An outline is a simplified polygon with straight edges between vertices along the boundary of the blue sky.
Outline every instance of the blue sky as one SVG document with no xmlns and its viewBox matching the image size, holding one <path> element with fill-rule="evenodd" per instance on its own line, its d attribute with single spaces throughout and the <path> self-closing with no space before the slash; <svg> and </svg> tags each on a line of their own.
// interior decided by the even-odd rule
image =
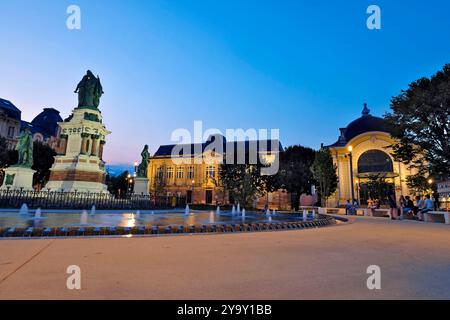
<svg viewBox="0 0 450 320">
<path fill-rule="evenodd" d="M 223 131 L 228 128 L 279 128 L 283 146 L 298 144 L 318 148 L 321 142 L 329 145 L 337 139 L 338 129 L 360 115 L 363 103 L 367 102 L 374 115 L 381 115 L 388 111 L 390 99 L 417 78 L 431 75 L 450 62 L 450 3 L 444 0 L 424 1 L 420 0 L 372 1 L 357 0 L 337 1 L 320 0 L 312 1 L 189 0 L 113 1 L 0 0 L 2 16 L 0 20 L 0 64 L 2 72 L 0 79 L 0 97 L 13 101 L 22 111 L 23 119 L 30 120 L 44 107 L 56 107 L 66 118 L 76 105 L 76 95 L 72 92 L 86 70 L 90 69 L 101 77 L 105 92 L 101 105 L 105 123 L 112 132 L 105 149 L 105 159 L 111 163 L 131 163 L 138 159 L 143 145 L 148 143 L 153 153 L 160 144 L 169 144 L 172 131 L 178 128 L 192 129 L 194 120 L 203 120 L 205 128 L 217 128 Z M 373 31 L 366 29 L 366 9 L 371 4 L 378 4 L 382 11 L 382 30 Z M 82 15 L 82 30 L 67 30 L 66 25 L 66 9 L 71 3 L 80 6 Z"/>
</svg>

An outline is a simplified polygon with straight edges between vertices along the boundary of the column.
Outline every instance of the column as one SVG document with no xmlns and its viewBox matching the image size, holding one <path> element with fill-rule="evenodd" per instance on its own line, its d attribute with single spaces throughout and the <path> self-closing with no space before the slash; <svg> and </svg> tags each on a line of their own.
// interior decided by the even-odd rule
<svg viewBox="0 0 450 320">
<path fill-rule="evenodd" d="M 91 136 L 92 140 L 92 144 L 91 155 L 94 156 L 98 156 L 99 148 L 98 146 L 99 142 L 99 136 L 97 135 L 93 135 Z"/>
<path fill-rule="evenodd" d="M 101 160 L 103 156 L 104 145 L 106 144 L 106 141 L 101 140 L 99 144 L 98 155 L 98 156 Z"/>
<path fill-rule="evenodd" d="M 67 144 L 68 136 L 66 135 L 60 135 L 58 148 L 57 153 L 60 155 L 65 155 L 67 151 Z"/>
<path fill-rule="evenodd" d="M 80 149 L 81 154 L 87 154 L 87 141 L 90 135 L 85 133 L 82 133 L 81 136 L 82 140 L 81 145 L 81 151 Z"/>
</svg>

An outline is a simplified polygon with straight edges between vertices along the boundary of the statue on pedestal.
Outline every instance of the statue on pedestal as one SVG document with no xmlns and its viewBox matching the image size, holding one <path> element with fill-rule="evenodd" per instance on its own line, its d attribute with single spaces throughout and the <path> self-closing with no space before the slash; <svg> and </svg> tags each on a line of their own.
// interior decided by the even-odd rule
<svg viewBox="0 0 450 320">
<path fill-rule="evenodd" d="M 18 139 L 18 142 L 16 146 L 16 150 L 18 151 L 18 161 L 17 166 L 28 168 L 31 168 L 33 165 L 33 140 L 30 132 L 28 128 L 25 128 L 23 132 L 21 134 Z"/>
<path fill-rule="evenodd" d="M 148 150 L 148 145 L 145 145 L 145 146 L 142 152 L 141 153 L 142 160 L 138 167 L 137 173 L 137 177 L 142 178 L 147 178 L 148 165 L 148 161 L 150 156 L 150 154 Z"/>
<path fill-rule="evenodd" d="M 89 69 L 86 74 L 79 83 L 74 93 L 78 93 L 78 108 L 86 108 L 97 109 L 100 103 L 100 99 L 104 92 L 99 77 L 95 77 L 93 73 Z"/>
</svg>

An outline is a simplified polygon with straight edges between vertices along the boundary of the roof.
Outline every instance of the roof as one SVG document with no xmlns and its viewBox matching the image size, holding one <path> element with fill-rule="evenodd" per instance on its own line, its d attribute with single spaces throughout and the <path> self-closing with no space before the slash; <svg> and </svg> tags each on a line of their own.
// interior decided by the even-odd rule
<svg viewBox="0 0 450 320">
<path fill-rule="evenodd" d="M 11 101 L 0 98 L 0 108 L 4 110 L 7 113 L 8 117 L 16 119 L 16 120 L 20 120 L 21 118 L 21 110 L 16 107 Z"/>
<path fill-rule="evenodd" d="M 44 108 L 42 112 L 35 117 L 31 122 L 21 121 L 21 129 L 22 131 L 25 127 L 29 127 L 31 134 L 40 133 L 46 138 L 52 136 L 56 136 L 58 126 L 58 122 L 62 122 L 63 120 L 60 115 L 59 111 L 53 108 Z"/>
<path fill-rule="evenodd" d="M 374 132 L 374 131 L 387 133 L 392 134 L 394 130 L 392 127 L 390 127 L 385 119 L 371 115 L 366 103 L 364 107 L 361 117 L 351 122 L 348 126 L 344 128 L 340 128 L 341 135 L 335 143 L 326 147 L 342 147 L 347 145 L 347 143 L 357 136 L 367 132 Z"/>
<path fill-rule="evenodd" d="M 208 148 L 214 141 L 214 139 L 209 138 L 207 142 L 203 143 L 189 144 L 181 144 L 165 145 L 161 145 L 154 155 L 154 157 L 166 157 L 171 156 L 173 152 L 180 155 L 201 155 L 204 151 L 210 149 Z M 276 147 L 273 151 L 275 152 L 282 151 L 282 146 L 279 140 L 236 141 L 232 142 L 227 142 L 224 137 L 223 147 L 222 145 L 223 153 L 230 152 L 243 149 L 247 154 L 250 149 L 250 146 L 254 145 L 258 152 L 272 152 L 272 144 L 277 145 L 278 149 Z M 218 152 L 222 151 L 222 150 L 213 149 L 215 146 L 210 146 L 211 150 Z M 190 152 L 185 154 L 185 150 L 186 151 Z"/>
</svg>

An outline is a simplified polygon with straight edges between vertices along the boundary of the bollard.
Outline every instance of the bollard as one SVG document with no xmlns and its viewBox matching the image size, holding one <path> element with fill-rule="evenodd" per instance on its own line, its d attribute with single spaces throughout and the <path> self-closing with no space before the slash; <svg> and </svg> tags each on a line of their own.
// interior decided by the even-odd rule
<svg viewBox="0 0 450 320">
<path fill-rule="evenodd" d="M 196 232 L 195 225 L 190 225 L 189 228 L 189 232 L 191 233 L 195 233 Z"/>
<path fill-rule="evenodd" d="M 158 234 L 159 229 L 158 226 L 152 226 L 152 234 Z"/>
</svg>

